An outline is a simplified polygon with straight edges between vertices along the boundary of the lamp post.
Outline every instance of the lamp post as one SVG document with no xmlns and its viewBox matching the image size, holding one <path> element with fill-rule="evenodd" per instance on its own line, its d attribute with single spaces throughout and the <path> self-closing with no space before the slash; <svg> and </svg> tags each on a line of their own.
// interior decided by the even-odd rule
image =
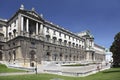
<svg viewBox="0 0 120 80">
<path fill-rule="evenodd" d="M 37 57 L 36 59 L 36 68 L 35 66 L 36 76 L 37 74 Z"/>
</svg>

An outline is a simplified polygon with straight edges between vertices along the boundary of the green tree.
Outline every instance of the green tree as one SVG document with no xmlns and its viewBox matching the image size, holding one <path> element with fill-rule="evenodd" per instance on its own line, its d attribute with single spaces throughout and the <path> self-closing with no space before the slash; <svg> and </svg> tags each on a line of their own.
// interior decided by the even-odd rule
<svg viewBox="0 0 120 80">
<path fill-rule="evenodd" d="M 114 38 L 114 40 L 110 48 L 110 50 L 113 54 L 113 67 L 120 67 L 120 32 L 116 34 Z"/>
</svg>

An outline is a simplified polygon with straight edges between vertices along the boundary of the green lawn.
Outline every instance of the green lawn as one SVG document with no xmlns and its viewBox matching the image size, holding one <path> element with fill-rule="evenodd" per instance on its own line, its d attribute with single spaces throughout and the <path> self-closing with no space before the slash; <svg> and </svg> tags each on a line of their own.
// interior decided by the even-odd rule
<svg viewBox="0 0 120 80">
<path fill-rule="evenodd" d="M 17 72 L 26 72 L 24 70 L 20 70 L 11 68 L 6 68 L 8 67 L 2 64 L 0 64 L 0 73 L 4 73 Z"/>
<path fill-rule="evenodd" d="M 24 75 L 10 76 L 5 77 L 7 76 L 0 76 L 0 80 L 49 80 L 55 78 L 59 78 L 65 80 L 120 80 L 120 68 L 113 68 L 105 71 L 102 71 L 96 74 L 91 75 L 86 77 L 69 77 L 56 75 L 48 74 L 40 74 L 34 75 L 36 74 L 30 75 Z"/>
</svg>

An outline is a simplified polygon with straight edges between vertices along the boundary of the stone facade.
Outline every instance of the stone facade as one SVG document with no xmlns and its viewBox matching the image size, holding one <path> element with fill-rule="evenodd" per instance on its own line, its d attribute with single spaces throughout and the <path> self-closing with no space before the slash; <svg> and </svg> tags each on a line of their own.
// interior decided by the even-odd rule
<svg viewBox="0 0 120 80">
<path fill-rule="evenodd" d="M 39 15 L 33 8 L 30 12 L 30 10 L 25 10 L 23 5 L 21 5 L 20 9 L 8 20 L 6 20 L 0 19 L 0 61 L 15 65 L 27 67 L 33 67 L 37 64 L 41 64 L 44 62 L 49 62 L 53 61 L 62 62 L 79 62 L 84 61 L 93 62 L 97 62 L 97 61 L 101 62 L 105 60 L 105 48 L 102 47 L 94 43 L 94 38 L 89 31 L 87 31 L 81 32 L 76 34 L 69 31 L 59 26 L 47 21 L 43 18 L 43 15 Z"/>
</svg>

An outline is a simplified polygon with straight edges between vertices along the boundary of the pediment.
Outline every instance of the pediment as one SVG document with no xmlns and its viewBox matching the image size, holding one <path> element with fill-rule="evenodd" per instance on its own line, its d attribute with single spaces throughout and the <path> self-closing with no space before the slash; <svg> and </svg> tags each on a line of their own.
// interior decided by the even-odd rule
<svg viewBox="0 0 120 80">
<path fill-rule="evenodd" d="M 27 13 L 34 16 L 38 18 L 40 18 L 40 17 L 36 12 L 32 11 L 28 11 Z"/>
<path fill-rule="evenodd" d="M 32 17 L 35 18 L 39 19 L 40 21 L 42 19 L 43 20 L 42 16 L 39 15 L 41 14 L 39 14 L 35 11 L 22 10 L 20 10 L 21 13 Z"/>
</svg>

